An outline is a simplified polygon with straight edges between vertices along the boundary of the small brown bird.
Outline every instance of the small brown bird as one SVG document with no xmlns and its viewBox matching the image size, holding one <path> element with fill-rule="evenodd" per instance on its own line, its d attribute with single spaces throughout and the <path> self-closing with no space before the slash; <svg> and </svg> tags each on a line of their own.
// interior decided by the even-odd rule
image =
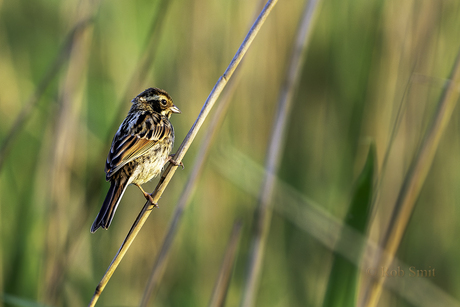
<svg viewBox="0 0 460 307">
<path fill-rule="evenodd" d="M 100 211 L 91 227 L 92 234 L 100 227 L 108 229 L 121 199 L 128 185 L 133 184 L 139 187 L 145 197 L 153 203 L 152 197 L 142 189 L 141 185 L 149 181 L 160 173 L 166 163 L 172 160 L 169 154 L 173 147 L 174 139 L 174 129 L 169 119 L 172 113 L 182 113 L 175 105 L 166 91 L 155 88 L 148 88 L 133 99 L 131 108 L 126 118 L 120 126 L 113 139 L 110 151 L 107 158 L 105 167 L 106 179 L 111 185 Z"/>
</svg>

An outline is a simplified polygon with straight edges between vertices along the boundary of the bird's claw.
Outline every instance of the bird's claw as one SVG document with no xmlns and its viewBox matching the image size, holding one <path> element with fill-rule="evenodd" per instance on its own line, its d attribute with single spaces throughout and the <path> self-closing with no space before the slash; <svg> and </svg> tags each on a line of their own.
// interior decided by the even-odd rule
<svg viewBox="0 0 460 307">
<path fill-rule="evenodd" d="M 182 160 L 181 162 L 176 162 L 178 161 L 173 160 L 173 157 L 176 155 L 174 154 L 170 155 L 168 157 L 168 162 L 170 162 L 172 164 L 176 166 L 181 166 L 183 170 L 185 168 L 183 162 L 182 164 Z"/>
<path fill-rule="evenodd" d="M 142 186 L 136 183 L 134 183 L 141 191 L 146 199 L 146 200 L 150 201 L 150 202 L 153 206 L 154 207 L 158 207 L 158 204 L 154 202 L 154 200 L 152 196 L 152 194 L 150 194 L 144 191 L 142 187 L 140 187 Z"/>
<path fill-rule="evenodd" d="M 147 193 L 145 194 L 144 194 L 147 200 L 150 201 L 150 202 L 153 206 L 154 207 L 158 208 L 159 207 L 157 203 L 155 203 L 151 194 Z"/>
</svg>

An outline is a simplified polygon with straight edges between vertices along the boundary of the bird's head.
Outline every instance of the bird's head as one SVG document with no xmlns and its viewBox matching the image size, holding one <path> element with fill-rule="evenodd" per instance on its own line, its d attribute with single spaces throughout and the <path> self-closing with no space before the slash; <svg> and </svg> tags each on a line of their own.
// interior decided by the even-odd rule
<svg viewBox="0 0 460 307">
<path fill-rule="evenodd" d="M 133 105 L 138 109 L 143 110 L 156 112 L 160 114 L 169 118 L 172 113 L 182 113 L 173 103 L 172 99 L 167 92 L 161 89 L 155 88 L 148 88 L 141 93 L 132 100 Z"/>
</svg>

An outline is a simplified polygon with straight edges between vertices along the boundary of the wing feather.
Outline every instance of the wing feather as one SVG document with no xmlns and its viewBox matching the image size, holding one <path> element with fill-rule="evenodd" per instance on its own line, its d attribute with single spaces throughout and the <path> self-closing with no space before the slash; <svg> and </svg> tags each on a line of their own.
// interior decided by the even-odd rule
<svg viewBox="0 0 460 307">
<path fill-rule="evenodd" d="M 128 163 L 143 155 L 156 145 L 171 133 L 172 128 L 170 123 L 167 118 L 158 114 L 145 112 L 134 118 L 128 118 L 122 123 L 113 140 L 111 149 L 107 158 L 106 167 L 106 179 L 108 180 L 111 176 Z"/>
</svg>

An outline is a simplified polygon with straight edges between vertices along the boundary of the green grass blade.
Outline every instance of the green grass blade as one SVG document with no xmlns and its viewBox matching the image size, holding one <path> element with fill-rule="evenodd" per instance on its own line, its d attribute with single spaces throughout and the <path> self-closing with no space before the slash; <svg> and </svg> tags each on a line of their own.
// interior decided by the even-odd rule
<svg viewBox="0 0 460 307">
<path fill-rule="evenodd" d="M 356 290 L 360 269 L 342 255 L 335 253 L 332 267 L 326 292 L 323 304 L 323 307 L 348 306 L 355 306 L 356 294 Z M 360 175 L 357 180 L 355 189 L 351 203 L 345 219 L 345 224 L 360 233 L 364 234 L 368 224 L 371 210 L 370 208 L 372 197 L 375 156 L 375 146 L 371 144 L 366 162 Z M 342 236 L 336 244 L 349 244 Z M 362 246 L 354 252 L 362 254 Z"/>
<path fill-rule="evenodd" d="M 4 302 L 10 306 L 29 307 L 48 307 L 48 305 L 41 304 L 37 302 L 31 300 L 16 296 L 3 293 L 5 294 L 0 294 L 0 302 Z"/>
</svg>

